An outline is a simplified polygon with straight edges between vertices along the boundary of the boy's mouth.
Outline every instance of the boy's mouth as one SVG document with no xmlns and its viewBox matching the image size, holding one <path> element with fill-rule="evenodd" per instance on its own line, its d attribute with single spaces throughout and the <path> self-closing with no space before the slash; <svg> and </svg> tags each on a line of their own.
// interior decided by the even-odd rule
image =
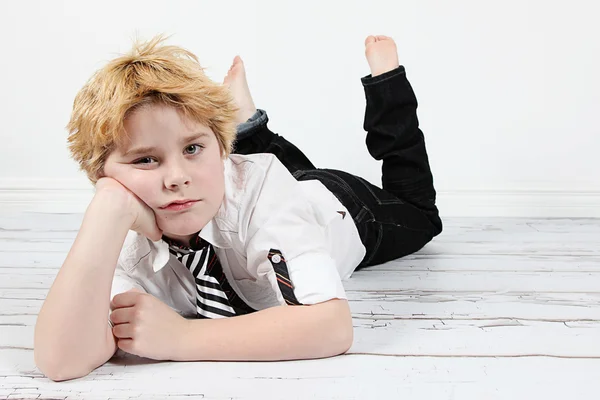
<svg viewBox="0 0 600 400">
<path fill-rule="evenodd" d="M 176 210 L 188 208 L 190 207 L 194 204 L 200 200 L 185 199 L 181 199 L 183 200 L 177 200 L 169 203 L 158 208 L 168 210 Z"/>
</svg>

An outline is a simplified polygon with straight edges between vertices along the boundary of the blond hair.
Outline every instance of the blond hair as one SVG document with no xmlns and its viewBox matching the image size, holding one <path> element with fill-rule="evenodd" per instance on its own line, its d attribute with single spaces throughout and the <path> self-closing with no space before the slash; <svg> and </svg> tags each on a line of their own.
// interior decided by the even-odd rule
<svg viewBox="0 0 600 400">
<path fill-rule="evenodd" d="M 235 115 L 238 110 L 229 91 L 225 86 L 215 83 L 206 76 L 196 56 L 192 53 L 180 47 L 162 44 L 167 39 L 160 35 L 146 42 L 135 41 L 132 49 L 129 53 L 114 59 L 92 76 L 75 97 L 71 118 L 67 126 L 69 133 L 68 146 L 73 158 L 77 162 L 93 184 L 102 176 L 104 165 L 109 154 L 119 146 L 125 144 L 129 137 L 124 127 L 124 122 L 128 115 L 141 106 L 149 104 L 162 104 L 172 106 L 189 118 L 207 126 L 215 133 L 222 153 L 227 157 L 231 152 L 235 134 Z"/>
</svg>

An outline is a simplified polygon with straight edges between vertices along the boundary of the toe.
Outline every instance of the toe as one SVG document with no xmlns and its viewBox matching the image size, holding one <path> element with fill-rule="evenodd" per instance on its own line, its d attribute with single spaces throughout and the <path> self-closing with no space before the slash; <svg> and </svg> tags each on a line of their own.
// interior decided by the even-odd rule
<svg viewBox="0 0 600 400">
<path fill-rule="evenodd" d="M 371 35 L 367 37 L 365 41 L 365 46 L 375 42 L 376 40 L 376 38 L 372 35 Z"/>
</svg>

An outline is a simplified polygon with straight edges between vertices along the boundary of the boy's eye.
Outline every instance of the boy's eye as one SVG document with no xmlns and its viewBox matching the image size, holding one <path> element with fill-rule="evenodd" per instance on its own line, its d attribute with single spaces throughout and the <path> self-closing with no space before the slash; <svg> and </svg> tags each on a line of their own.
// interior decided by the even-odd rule
<svg viewBox="0 0 600 400">
<path fill-rule="evenodd" d="M 146 157 L 139 159 L 133 162 L 133 164 L 149 164 L 152 160 L 152 158 L 150 157 Z M 145 162 L 146 161 L 148 162 Z"/>
<path fill-rule="evenodd" d="M 187 150 L 191 149 L 198 148 L 198 151 L 203 148 L 203 146 L 196 144 L 195 144 L 188 146 L 186 149 L 187 154 L 195 154 L 196 152 L 192 150 L 192 152 L 187 152 Z"/>
</svg>

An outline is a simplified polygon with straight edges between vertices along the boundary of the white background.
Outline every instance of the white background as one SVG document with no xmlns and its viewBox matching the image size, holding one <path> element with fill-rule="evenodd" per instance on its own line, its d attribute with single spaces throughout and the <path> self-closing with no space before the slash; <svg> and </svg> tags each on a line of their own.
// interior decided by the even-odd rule
<svg viewBox="0 0 600 400">
<path fill-rule="evenodd" d="M 600 5 L 592 1 L 432 1 L 156 1 L 39 1 L 0 1 L 0 208 L 67 212 L 85 210 L 94 189 L 66 151 L 66 128 L 75 94 L 95 70 L 115 56 L 128 50 L 135 35 L 147 39 L 158 33 L 172 34 L 169 43 L 183 46 L 195 52 L 211 78 L 221 81 L 236 53 L 245 60 L 249 84 L 257 106 L 268 111 L 271 128 L 299 146 L 318 167 L 344 169 L 380 185 L 380 163 L 369 156 L 364 143 L 363 119 L 365 102 L 360 77 L 370 73 L 364 55 L 364 38 L 370 34 L 383 34 L 396 39 L 400 58 L 419 101 L 418 117 L 425 136 L 442 216 L 502 215 L 507 216 L 600 216 L 600 77 Z"/>
</svg>

